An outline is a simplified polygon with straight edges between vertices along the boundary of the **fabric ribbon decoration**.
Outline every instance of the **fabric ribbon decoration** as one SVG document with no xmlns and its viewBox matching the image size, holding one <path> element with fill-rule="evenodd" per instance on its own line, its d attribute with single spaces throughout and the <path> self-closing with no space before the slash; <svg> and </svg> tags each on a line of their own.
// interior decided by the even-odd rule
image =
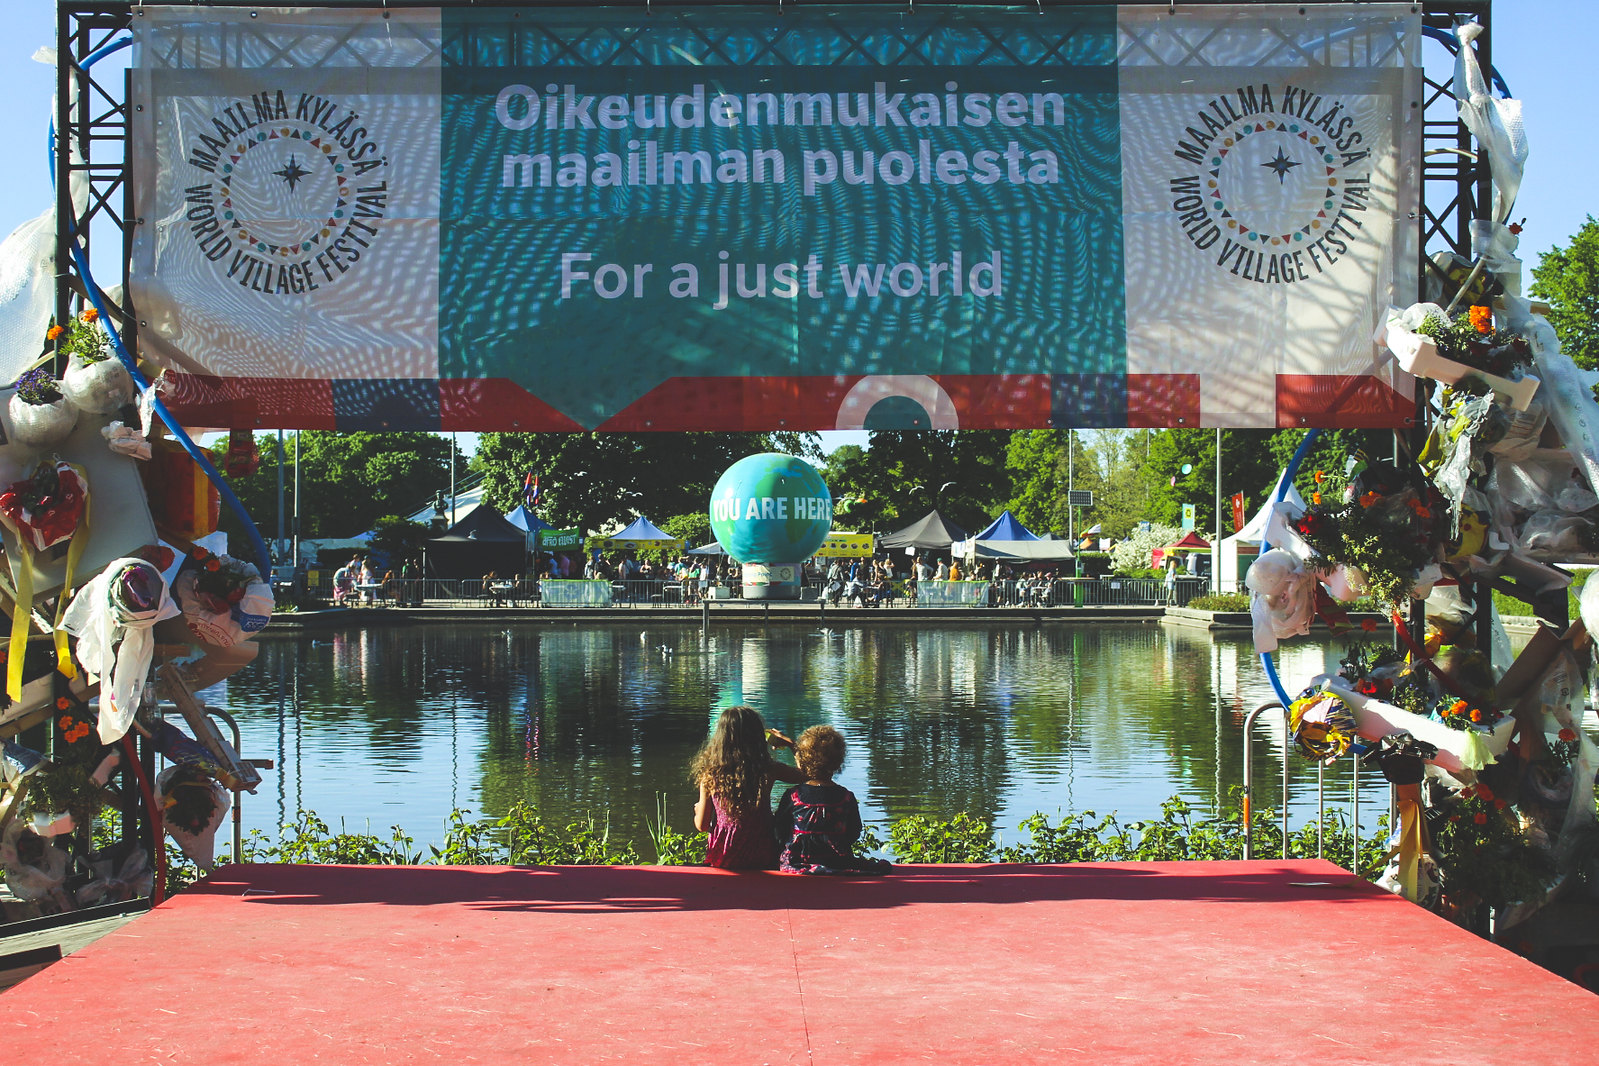
<svg viewBox="0 0 1599 1066">
<path fill-rule="evenodd" d="M 113 743 L 126 733 L 136 712 L 141 691 L 154 654 L 153 624 L 178 613 L 159 571 L 150 562 L 124 557 L 114 561 L 74 597 L 66 613 L 66 629 L 78 636 L 78 656 L 88 674 L 99 677 L 110 675 L 100 689 L 98 717 L 99 736 L 104 743 Z"/>
<path fill-rule="evenodd" d="M 1318 584 L 1313 573 L 1306 570 L 1301 562 L 1285 549 L 1271 549 L 1259 557 L 1245 575 L 1245 582 L 1254 594 L 1251 605 L 1255 648 L 1260 653 L 1275 651 L 1281 638 L 1307 634 L 1314 614 L 1314 592 Z"/>
<path fill-rule="evenodd" d="M 68 678 L 75 676 L 66 634 L 62 629 L 64 609 L 86 541 L 90 517 L 88 483 L 82 469 L 61 460 L 41 463 L 32 477 L 11 485 L 0 497 L 0 521 L 14 536 L 18 545 L 17 600 L 11 627 L 5 691 L 14 702 L 21 699 L 23 669 L 34 593 L 33 575 L 35 554 L 69 539 L 64 580 L 53 629 L 58 671 Z"/>
<path fill-rule="evenodd" d="M 1424 776 L 1426 761 L 1437 756 L 1438 750 L 1434 745 L 1417 740 L 1407 733 L 1384 736 L 1364 760 L 1376 763 L 1387 780 L 1395 786 L 1399 823 L 1391 838 L 1387 867 L 1379 884 L 1410 901 L 1422 903 L 1436 893 L 1436 878 L 1422 867 L 1431 850 L 1423 819 L 1420 786 Z"/>
</svg>

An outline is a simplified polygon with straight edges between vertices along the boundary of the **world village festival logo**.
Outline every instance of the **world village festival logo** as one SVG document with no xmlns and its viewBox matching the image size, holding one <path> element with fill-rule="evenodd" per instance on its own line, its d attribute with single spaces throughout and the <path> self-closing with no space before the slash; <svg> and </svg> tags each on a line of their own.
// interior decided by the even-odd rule
<svg viewBox="0 0 1599 1066">
<path fill-rule="evenodd" d="M 311 94 L 267 90 L 229 104 L 210 116 L 210 129 L 199 130 L 187 146 L 187 165 L 208 178 L 185 188 L 185 219 L 197 249 L 233 283 L 262 294 L 291 296 L 309 293 L 338 282 L 368 255 L 379 235 L 389 193 L 389 161 L 360 115 L 339 102 Z"/>
<path fill-rule="evenodd" d="M 1347 104 L 1298 87 L 1246 86 L 1208 101 L 1177 141 L 1172 154 L 1194 170 L 1169 179 L 1172 208 L 1181 229 L 1195 248 L 1212 256 L 1215 266 L 1245 280 L 1268 285 L 1291 285 L 1330 270 L 1362 237 L 1362 219 L 1370 200 L 1370 150 Z"/>
</svg>

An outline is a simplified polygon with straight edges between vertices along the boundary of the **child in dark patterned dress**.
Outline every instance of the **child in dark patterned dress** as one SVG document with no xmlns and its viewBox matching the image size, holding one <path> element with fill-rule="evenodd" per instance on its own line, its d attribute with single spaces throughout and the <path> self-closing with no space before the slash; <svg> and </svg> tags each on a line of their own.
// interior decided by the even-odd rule
<svg viewBox="0 0 1599 1066">
<path fill-rule="evenodd" d="M 808 874 L 884 873 L 893 869 L 887 861 L 853 855 L 853 845 L 863 831 L 859 808 L 853 793 L 831 781 L 845 759 L 845 739 L 831 726 L 812 726 L 801 735 L 795 749 L 796 763 L 805 781 L 784 793 L 775 816 L 780 850 L 780 865 L 784 871 Z"/>
<path fill-rule="evenodd" d="M 759 713 L 746 705 L 727 708 L 692 763 L 691 779 L 700 787 L 693 820 L 697 831 L 707 833 L 707 865 L 732 869 L 774 869 L 778 862 L 769 797 L 774 781 L 795 782 L 803 779 L 795 768 L 772 759 L 767 746 L 794 748 L 794 742 L 776 730 L 767 728 Z"/>
</svg>

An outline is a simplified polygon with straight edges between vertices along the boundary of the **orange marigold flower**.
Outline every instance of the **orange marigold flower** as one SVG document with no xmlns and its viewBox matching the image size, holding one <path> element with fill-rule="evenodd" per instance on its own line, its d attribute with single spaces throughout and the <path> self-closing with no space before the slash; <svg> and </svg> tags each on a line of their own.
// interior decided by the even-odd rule
<svg viewBox="0 0 1599 1066">
<path fill-rule="evenodd" d="M 1319 492 L 1312 492 L 1312 503 L 1319 506 L 1322 502 L 1322 498 Z"/>
<path fill-rule="evenodd" d="M 1325 480 L 1325 473 L 1321 470 L 1316 470 L 1313 475 L 1315 483 L 1319 485 Z"/>
<path fill-rule="evenodd" d="M 1468 704 L 1463 700 L 1457 700 L 1449 707 L 1449 713 L 1454 714 L 1459 714 L 1465 712 L 1468 708 Z"/>
<path fill-rule="evenodd" d="M 1576 740 L 1576 735 L 1575 731 L 1569 728 L 1561 728 L 1558 734 L 1558 740 L 1565 742 L 1571 742 Z"/>
<path fill-rule="evenodd" d="M 1367 492 L 1361 496 L 1359 501 L 1362 507 L 1368 508 L 1380 499 L 1379 494 L 1373 490 Z"/>
<path fill-rule="evenodd" d="M 1492 314 L 1491 309 L 1485 306 L 1478 305 L 1470 307 L 1470 323 L 1478 333 L 1492 333 Z"/>
<path fill-rule="evenodd" d="M 1361 626 L 1362 630 L 1369 632 L 1373 632 L 1377 630 L 1378 626 L 1376 621 L 1370 618 L 1362 619 Z"/>
<path fill-rule="evenodd" d="M 218 560 L 214 558 L 208 558 L 205 562 L 205 569 L 212 572 L 219 570 L 220 565 Z"/>
<path fill-rule="evenodd" d="M 60 338 L 65 331 L 60 325 L 53 325 L 48 329 L 46 334 L 47 340 L 54 341 Z"/>
<path fill-rule="evenodd" d="M 1486 824 L 1487 818 L 1486 814 L 1482 812 L 1479 812 L 1473 815 L 1473 822 L 1478 825 L 1482 825 Z"/>
<path fill-rule="evenodd" d="M 67 730 L 71 728 L 73 720 L 70 715 L 63 715 L 59 721 L 59 727 L 63 730 Z"/>
<path fill-rule="evenodd" d="M 57 697 L 56 704 L 57 708 L 61 710 L 66 710 L 70 708 L 71 702 L 66 696 Z"/>
<path fill-rule="evenodd" d="M 1480 722 L 1482 719 L 1482 712 L 1478 709 L 1473 709 L 1470 713 L 1471 720 L 1475 722 Z"/>
<path fill-rule="evenodd" d="M 88 323 L 94 323 L 98 318 L 100 313 L 92 306 L 84 309 L 80 317 L 83 322 Z"/>
</svg>

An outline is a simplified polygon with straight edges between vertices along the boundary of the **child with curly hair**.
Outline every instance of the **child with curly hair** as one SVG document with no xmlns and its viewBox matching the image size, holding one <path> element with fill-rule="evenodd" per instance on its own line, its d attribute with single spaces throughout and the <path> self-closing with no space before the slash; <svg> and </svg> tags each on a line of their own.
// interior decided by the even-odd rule
<svg viewBox="0 0 1599 1066">
<path fill-rule="evenodd" d="M 893 869 L 887 861 L 853 855 L 852 848 L 863 830 L 858 803 L 851 791 L 831 781 L 843 764 L 846 746 L 843 737 L 831 726 L 812 726 L 801 735 L 795 749 L 796 764 L 805 780 L 783 794 L 776 816 L 781 869 L 791 873 L 818 874 L 883 873 Z"/>
<path fill-rule="evenodd" d="M 776 730 L 767 728 L 759 713 L 746 705 L 727 708 L 691 764 L 691 778 L 700 788 L 694 816 L 695 830 L 708 834 L 707 863 L 711 866 L 733 869 L 775 869 L 777 856 L 769 797 L 774 781 L 797 782 L 803 779 L 795 768 L 772 759 L 767 745 L 794 748 L 794 742 Z"/>
</svg>

